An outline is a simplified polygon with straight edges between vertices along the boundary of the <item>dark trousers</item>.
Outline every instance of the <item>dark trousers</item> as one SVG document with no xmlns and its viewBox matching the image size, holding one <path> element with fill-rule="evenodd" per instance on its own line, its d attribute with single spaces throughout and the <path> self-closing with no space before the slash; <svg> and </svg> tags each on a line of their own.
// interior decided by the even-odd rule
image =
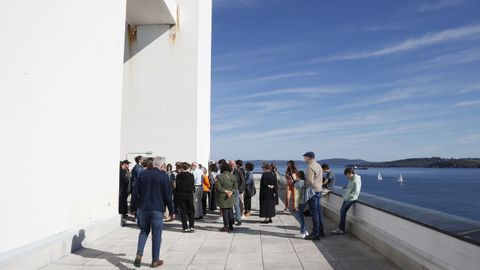
<svg viewBox="0 0 480 270">
<path fill-rule="evenodd" d="M 163 222 L 164 213 L 159 211 L 146 211 L 139 209 L 137 212 L 138 218 L 138 222 L 140 226 L 140 231 L 137 248 L 137 255 L 143 255 L 146 242 L 151 230 L 152 233 L 152 261 L 158 261 L 160 256 L 160 249 L 162 240 Z"/>
<path fill-rule="evenodd" d="M 209 194 L 209 206 L 210 210 L 214 211 L 215 210 L 217 209 L 215 192 L 215 188 L 213 185 L 212 189 Z"/>
<path fill-rule="evenodd" d="M 221 210 L 223 217 L 224 228 L 226 228 L 230 230 L 233 230 L 234 218 L 233 212 L 233 208 L 222 208 Z"/>
<path fill-rule="evenodd" d="M 127 203 L 128 193 L 124 192 L 121 192 L 119 195 L 119 206 L 118 210 L 119 214 L 124 215 L 126 215 L 128 212 L 128 205 Z"/>
<path fill-rule="evenodd" d="M 252 197 L 249 196 L 247 191 L 246 193 L 245 191 L 244 202 L 244 209 L 245 213 L 250 212 L 251 210 L 251 201 Z"/>
<path fill-rule="evenodd" d="M 348 210 L 349 210 L 352 205 L 353 205 L 354 201 L 344 201 L 341 208 L 340 215 L 339 229 L 343 231 L 345 231 L 346 218 Z"/>
<path fill-rule="evenodd" d="M 208 197 L 210 193 L 211 192 L 204 192 L 206 191 L 203 192 L 202 201 L 203 215 L 206 215 L 207 211 L 207 203 Z"/>
<path fill-rule="evenodd" d="M 310 211 L 311 217 L 312 215 L 313 226 L 312 235 L 315 236 L 322 236 L 324 235 L 324 231 L 322 219 L 322 210 L 320 202 L 321 198 L 322 192 L 315 192 L 315 194 L 310 200 L 309 198 L 308 204 Z"/>
<path fill-rule="evenodd" d="M 176 193 L 175 196 L 175 203 L 177 206 L 178 211 L 179 209 L 183 229 L 194 228 L 194 219 L 195 211 L 193 201 L 193 194 L 191 193 Z M 188 223 L 187 225 L 187 221 L 188 219 Z"/>
</svg>

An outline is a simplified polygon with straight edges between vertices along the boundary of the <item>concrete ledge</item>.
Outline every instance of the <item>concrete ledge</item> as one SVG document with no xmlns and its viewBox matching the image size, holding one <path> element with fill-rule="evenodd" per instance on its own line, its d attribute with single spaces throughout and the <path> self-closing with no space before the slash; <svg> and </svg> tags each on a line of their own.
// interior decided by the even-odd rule
<svg viewBox="0 0 480 270">
<path fill-rule="evenodd" d="M 176 25 L 177 10 L 177 6 L 176 1 L 172 0 L 127 0 L 127 11 L 126 18 L 128 23 L 134 25 L 162 24 L 172 25 Z"/>
<path fill-rule="evenodd" d="M 390 214 L 373 208 L 363 204 L 356 203 L 351 209 L 347 218 L 349 231 L 368 245 L 403 269 L 477 269 L 480 264 L 480 247 L 431 229 Z M 333 220 L 338 221 L 342 198 L 336 194 L 331 193 L 323 198 L 322 203 L 326 215 Z"/>
<path fill-rule="evenodd" d="M 119 215 L 114 215 L 109 217 L 90 223 L 78 227 L 68 231 L 65 231 L 47 238 L 2 254 L 0 254 L 0 269 L 5 270 L 9 270 L 20 269 L 24 270 L 31 269 L 38 269 L 54 262 L 87 244 L 94 241 L 119 228 L 121 220 Z"/>
</svg>

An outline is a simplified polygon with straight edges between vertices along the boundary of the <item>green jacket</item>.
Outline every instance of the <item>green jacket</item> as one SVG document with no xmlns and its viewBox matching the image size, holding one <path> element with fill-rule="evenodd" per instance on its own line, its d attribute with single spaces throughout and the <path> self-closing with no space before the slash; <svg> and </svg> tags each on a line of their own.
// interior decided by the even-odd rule
<svg viewBox="0 0 480 270">
<path fill-rule="evenodd" d="M 238 189 L 238 184 L 236 180 L 236 177 L 230 173 L 226 172 L 224 172 L 218 176 L 218 180 L 215 184 L 216 192 L 217 205 L 221 208 L 232 208 L 234 204 L 234 200 L 235 196 L 234 194 L 230 197 L 229 198 L 225 192 L 226 190 L 234 192 Z"/>
</svg>

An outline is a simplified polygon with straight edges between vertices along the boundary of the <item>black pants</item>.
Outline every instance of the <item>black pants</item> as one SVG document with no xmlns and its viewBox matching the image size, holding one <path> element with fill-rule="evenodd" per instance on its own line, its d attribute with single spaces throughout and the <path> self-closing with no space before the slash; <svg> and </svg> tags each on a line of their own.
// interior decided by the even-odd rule
<svg viewBox="0 0 480 270">
<path fill-rule="evenodd" d="M 207 200 L 210 193 L 211 192 L 204 192 L 206 191 L 203 192 L 202 201 L 203 215 L 205 216 L 207 212 Z"/>
<path fill-rule="evenodd" d="M 224 228 L 226 228 L 230 230 L 233 230 L 234 218 L 233 212 L 233 208 L 222 208 L 222 212 L 223 218 Z"/>
<path fill-rule="evenodd" d="M 194 219 L 195 211 L 193 201 L 193 194 L 191 193 L 176 193 L 175 196 L 175 203 L 180 213 L 182 224 L 183 229 L 194 228 Z M 187 219 L 188 221 L 188 226 L 187 223 Z"/>
<path fill-rule="evenodd" d="M 252 197 L 249 196 L 247 192 L 245 192 L 244 201 L 244 209 L 245 213 L 250 212 L 251 210 L 251 201 Z"/>
<path fill-rule="evenodd" d="M 126 215 L 128 212 L 128 205 L 127 203 L 128 193 L 124 192 L 120 192 L 119 197 L 119 205 L 118 210 L 119 214 L 124 215 Z"/>
<path fill-rule="evenodd" d="M 209 194 L 209 206 L 210 210 L 213 210 L 211 211 L 217 210 L 216 198 L 215 193 L 215 187 L 214 184 Z"/>
</svg>

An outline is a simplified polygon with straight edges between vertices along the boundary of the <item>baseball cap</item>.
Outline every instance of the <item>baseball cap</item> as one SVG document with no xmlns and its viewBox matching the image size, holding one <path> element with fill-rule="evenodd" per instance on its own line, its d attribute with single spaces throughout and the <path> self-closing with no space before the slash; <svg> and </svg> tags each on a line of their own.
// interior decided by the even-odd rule
<svg viewBox="0 0 480 270">
<path fill-rule="evenodd" d="M 308 152 L 307 152 L 302 156 L 307 157 L 314 159 L 315 157 L 315 153 L 310 151 Z"/>
</svg>

